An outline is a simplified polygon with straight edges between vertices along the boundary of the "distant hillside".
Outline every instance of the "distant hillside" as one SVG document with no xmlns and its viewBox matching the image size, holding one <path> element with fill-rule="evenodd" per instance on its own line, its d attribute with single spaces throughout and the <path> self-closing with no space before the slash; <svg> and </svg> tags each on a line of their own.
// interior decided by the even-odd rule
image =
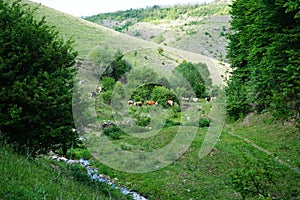
<svg viewBox="0 0 300 200">
<path fill-rule="evenodd" d="M 37 17 L 45 16 L 47 23 L 56 27 L 63 37 L 68 38 L 72 37 L 74 41 L 74 48 L 79 52 L 78 59 L 85 60 L 82 65 L 86 69 L 90 69 L 93 67 L 91 63 L 86 60 L 91 52 L 92 52 L 96 49 L 107 47 L 113 51 L 118 50 L 122 51 L 125 55 L 125 59 L 129 61 L 134 67 L 149 67 L 155 70 L 160 74 L 165 74 L 167 77 L 173 69 L 185 60 L 189 62 L 197 63 L 201 62 L 207 65 L 213 80 L 213 84 L 222 84 L 222 80 L 221 76 L 224 76 L 229 67 L 224 63 L 220 63 L 217 59 L 213 59 L 199 54 L 190 52 L 144 40 L 121 33 L 90 22 L 83 19 L 74 17 L 47 7 L 40 5 L 36 12 Z M 38 4 L 28 1 L 23 0 L 33 6 Z M 158 52 L 158 48 L 162 48 L 163 52 L 162 54 Z"/>
<path fill-rule="evenodd" d="M 129 35 L 142 39 L 164 45 L 169 46 L 204 55 L 220 60 L 224 61 L 226 53 L 226 49 L 227 41 L 225 37 L 230 27 L 229 22 L 230 18 L 229 13 L 231 1 L 225 0 L 221 0 L 208 4 L 179 4 L 171 7 L 154 5 L 156 6 L 139 9 L 132 9 L 125 11 L 120 11 L 109 13 L 100 14 L 83 18 L 90 21 Z"/>
</svg>

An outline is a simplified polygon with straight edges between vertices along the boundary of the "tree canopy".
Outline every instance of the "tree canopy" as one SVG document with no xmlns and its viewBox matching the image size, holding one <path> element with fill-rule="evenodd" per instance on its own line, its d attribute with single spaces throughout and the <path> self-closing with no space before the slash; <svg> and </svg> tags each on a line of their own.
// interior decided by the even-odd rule
<svg viewBox="0 0 300 200">
<path fill-rule="evenodd" d="M 271 111 L 274 116 L 278 118 L 299 118 L 300 104 L 300 30 L 299 22 L 300 20 L 300 5 L 299 1 L 289 0 L 285 1 L 279 0 L 237 0 L 233 2 L 231 12 L 232 20 L 231 22 L 232 32 L 229 36 L 228 57 L 233 69 L 232 75 L 228 83 L 227 92 L 227 111 L 230 116 L 236 119 L 252 111 L 260 112 L 267 110 Z"/>
<path fill-rule="evenodd" d="M 190 85 L 193 91 L 194 94 L 195 92 L 196 97 L 204 97 L 206 94 L 205 89 L 206 91 L 206 86 L 205 81 L 200 73 L 200 72 L 197 65 L 194 64 L 189 62 L 183 62 L 174 69 L 173 73 L 177 76 L 179 75 L 179 77 L 182 76 Z M 173 81 L 181 84 L 180 81 Z M 180 77 L 179 80 L 181 79 Z M 186 89 L 189 90 L 191 89 Z"/>
<path fill-rule="evenodd" d="M 20 1 L 10 2 L 0 1 L 0 81 L 1 85 L 0 90 L 0 132 L 7 137 L 8 141 L 16 144 L 17 149 L 21 151 L 26 151 L 33 154 L 45 153 L 51 150 L 63 149 L 64 154 L 67 147 L 71 145 L 77 140 L 78 136 L 72 129 L 74 125 L 72 113 L 72 94 L 73 80 L 75 73 L 74 64 L 77 53 L 73 49 L 71 40 L 65 41 L 59 37 L 59 33 L 54 28 L 47 25 L 44 18 L 40 20 L 35 19 L 33 15 L 34 11 Z"/>
</svg>

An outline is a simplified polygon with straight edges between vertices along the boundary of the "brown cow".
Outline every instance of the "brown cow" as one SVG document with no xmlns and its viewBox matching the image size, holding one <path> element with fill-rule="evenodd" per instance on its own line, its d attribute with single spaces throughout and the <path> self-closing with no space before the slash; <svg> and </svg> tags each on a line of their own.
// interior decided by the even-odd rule
<svg viewBox="0 0 300 200">
<path fill-rule="evenodd" d="M 158 103 L 158 102 L 150 100 L 148 101 L 146 101 L 146 105 L 157 105 Z"/>
</svg>

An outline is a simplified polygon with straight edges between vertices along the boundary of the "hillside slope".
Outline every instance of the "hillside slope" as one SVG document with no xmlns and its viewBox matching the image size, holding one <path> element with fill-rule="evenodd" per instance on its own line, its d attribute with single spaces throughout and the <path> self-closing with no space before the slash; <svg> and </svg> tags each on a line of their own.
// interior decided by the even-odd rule
<svg viewBox="0 0 300 200">
<path fill-rule="evenodd" d="M 156 6 L 138 9 L 132 9 L 124 11 L 119 11 L 111 13 L 105 13 L 83 18 L 90 21 L 118 31 L 138 38 L 164 45 L 204 55 L 221 60 L 225 61 L 227 41 L 225 36 L 230 29 L 230 18 L 229 13 L 231 1 L 223 1 L 217 0 L 209 4 L 180 4 L 172 6 Z"/>
<path fill-rule="evenodd" d="M 56 27 L 62 35 L 63 37 L 68 38 L 72 37 L 74 41 L 74 46 L 78 53 L 78 59 L 86 59 L 90 53 L 96 48 L 101 48 L 107 46 L 112 49 L 117 50 L 121 50 L 125 55 L 125 59 L 129 61 L 134 67 L 141 67 L 146 66 L 166 75 L 170 74 L 171 70 L 184 60 L 195 63 L 200 63 L 198 62 L 206 63 L 213 79 L 213 84 L 219 85 L 223 83 L 221 76 L 225 75 L 228 68 L 228 64 L 221 64 L 218 60 L 198 54 L 158 44 L 133 37 L 104 27 L 70 15 L 56 11 L 56 10 L 40 5 L 36 12 L 37 16 L 40 17 L 45 16 L 47 23 Z M 158 53 L 158 48 L 163 48 L 163 54 Z M 30 1 L 23 1 L 35 6 L 36 4 Z"/>
</svg>

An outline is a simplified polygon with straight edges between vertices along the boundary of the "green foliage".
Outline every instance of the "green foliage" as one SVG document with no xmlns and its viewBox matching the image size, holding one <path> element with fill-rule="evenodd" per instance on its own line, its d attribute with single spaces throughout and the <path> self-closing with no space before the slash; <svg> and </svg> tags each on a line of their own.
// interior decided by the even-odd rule
<svg viewBox="0 0 300 200">
<path fill-rule="evenodd" d="M 238 0 L 233 3 L 231 12 L 232 18 L 231 25 L 233 30 L 228 37 L 230 41 L 229 46 L 228 57 L 233 69 L 232 75 L 228 84 L 228 108 L 229 114 L 235 118 L 241 116 L 250 111 L 262 112 L 269 109 L 276 118 L 299 118 L 300 98 L 299 99 L 300 90 L 299 84 L 300 64 L 300 51 L 298 43 L 300 42 L 299 27 L 300 20 L 297 16 L 300 9 L 299 5 L 293 1 L 286 2 L 282 1 L 276 3 L 273 1 L 252 1 Z"/>
<path fill-rule="evenodd" d="M 104 76 L 101 81 L 101 83 L 103 87 L 103 89 L 107 91 L 112 90 L 113 90 L 116 83 L 115 79 L 111 77 Z"/>
<path fill-rule="evenodd" d="M 65 163 L 55 161 L 51 161 L 42 157 L 39 157 L 35 159 L 29 159 L 24 156 L 21 156 L 13 153 L 9 146 L 1 143 L 0 148 L 0 177 L 1 175 L 0 184 L 0 196 L 2 200 L 21 199 L 72 199 L 77 200 L 81 199 L 85 200 L 96 199 L 108 199 L 112 198 L 117 199 L 126 199 L 126 197 L 118 191 L 104 184 L 93 182 L 87 175 L 85 168 L 78 166 L 69 166 Z"/>
<path fill-rule="evenodd" d="M 166 127 L 175 126 L 179 126 L 182 124 L 179 122 L 177 122 L 170 119 L 166 119 L 164 126 L 166 129 Z"/>
<path fill-rule="evenodd" d="M 162 36 L 164 35 L 160 35 L 156 37 L 152 40 L 155 42 L 159 44 L 163 43 L 166 39 Z M 159 48 L 159 54 L 163 53 L 163 49 L 161 48 Z"/>
<path fill-rule="evenodd" d="M 202 16 L 221 15 L 225 15 L 229 13 L 229 9 L 227 3 L 223 3 L 217 2 L 218 3 L 204 4 L 187 4 L 177 5 L 172 7 L 166 6 L 162 7 L 158 6 L 149 7 L 137 9 L 132 9 L 124 11 L 120 11 L 109 13 L 104 13 L 92 16 L 86 17 L 83 19 L 97 23 L 102 24 L 102 20 L 126 21 L 126 23 L 122 26 L 115 25 L 115 30 L 120 31 L 125 30 L 136 22 L 154 22 L 158 21 L 162 19 L 171 20 L 175 20 L 179 18 L 184 15 L 196 17 Z M 128 19 L 132 19 L 129 22 Z"/>
<path fill-rule="evenodd" d="M 116 81 L 123 77 L 123 75 L 127 72 L 129 72 L 132 68 L 132 67 L 127 61 L 123 59 L 124 56 L 122 52 L 118 50 L 114 55 L 113 58 L 112 62 L 108 65 L 106 69 L 102 75 L 103 76 L 108 76 L 114 78 L 115 80 Z"/>
<path fill-rule="evenodd" d="M 114 125 L 112 127 L 104 128 L 103 131 L 104 135 L 105 135 L 114 140 L 117 140 L 121 138 L 119 137 L 125 133 L 118 127 L 119 126 Z"/>
<path fill-rule="evenodd" d="M 101 97 L 102 99 L 105 104 L 110 105 L 112 101 L 112 97 L 113 91 L 111 90 L 106 91 L 101 93 Z"/>
<path fill-rule="evenodd" d="M 206 88 L 204 79 L 203 79 L 201 74 L 200 74 L 198 69 L 197 66 L 189 62 L 183 62 L 183 63 L 177 66 L 174 71 L 175 76 L 181 76 L 189 83 L 197 97 L 204 97 Z"/>
<path fill-rule="evenodd" d="M 210 125 L 211 119 L 207 118 L 200 118 L 199 121 L 198 126 L 201 127 L 209 127 Z"/>
<path fill-rule="evenodd" d="M 139 116 L 138 117 L 136 123 L 136 125 L 143 127 L 150 125 L 151 119 L 152 118 L 148 117 L 142 116 L 143 117 Z"/>
<path fill-rule="evenodd" d="M 81 159 L 79 158 L 87 159 L 91 159 L 92 157 L 91 153 L 85 148 L 83 147 L 79 148 L 80 147 L 76 148 L 72 148 L 68 149 L 66 157 L 72 159 Z"/>
<path fill-rule="evenodd" d="M 133 25 L 134 23 L 131 21 L 126 21 L 126 23 L 124 25 L 115 27 L 115 30 L 120 32 L 124 31 L 122 30 L 128 31 L 129 26 Z"/>
<path fill-rule="evenodd" d="M 174 102 L 178 102 L 178 101 L 174 93 L 169 89 L 163 86 L 155 86 L 151 94 L 151 99 L 155 100 L 156 101 L 161 105 L 165 107 L 167 107 L 167 100 L 173 100 Z"/>
<path fill-rule="evenodd" d="M 206 90 L 209 90 L 212 86 L 212 80 L 210 76 L 210 73 L 206 64 L 204 63 L 196 63 L 195 65 L 194 63 L 195 69 L 196 67 L 199 72 L 205 83 Z"/>
<path fill-rule="evenodd" d="M 126 90 L 128 94 L 132 94 L 132 98 L 136 101 L 142 101 L 146 99 L 150 98 L 151 91 L 147 92 L 143 92 L 143 90 L 150 90 L 156 84 L 152 84 L 150 83 L 155 83 L 159 80 L 159 76 L 153 69 L 149 68 L 133 68 L 128 75 L 128 80 Z M 143 87 L 145 89 L 143 89 L 139 87 Z"/>
<path fill-rule="evenodd" d="M 34 155 L 39 154 L 46 153 L 50 150 L 56 150 L 62 148 L 65 155 L 67 147 L 76 144 L 77 137 L 77 133 L 72 131 L 74 125 L 72 113 L 72 95 L 73 79 L 75 72 L 73 66 L 75 62 L 76 52 L 74 52 L 71 40 L 65 41 L 58 36 L 58 32 L 52 27 L 48 26 L 44 18 L 39 21 L 34 19 L 32 10 L 27 6 L 22 4 L 18 1 L 11 3 L 7 3 L 1 0 L 0 5 L 1 14 L 0 17 L 0 24 L 1 28 L 0 35 L 0 80 L 1 84 L 0 99 L 0 131 L 7 136 L 9 142 L 15 142 L 17 150 L 25 152 L 28 151 Z"/>
<path fill-rule="evenodd" d="M 285 199 L 285 197 L 281 190 L 277 185 L 277 181 L 279 181 L 279 175 L 271 164 L 264 160 L 257 160 L 248 157 L 244 157 L 245 161 L 245 165 L 240 168 L 238 168 L 229 173 L 228 178 L 227 184 L 233 187 L 233 189 L 239 193 L 244 200 L 248 197 L 259 199 Z"/>
</svg>

